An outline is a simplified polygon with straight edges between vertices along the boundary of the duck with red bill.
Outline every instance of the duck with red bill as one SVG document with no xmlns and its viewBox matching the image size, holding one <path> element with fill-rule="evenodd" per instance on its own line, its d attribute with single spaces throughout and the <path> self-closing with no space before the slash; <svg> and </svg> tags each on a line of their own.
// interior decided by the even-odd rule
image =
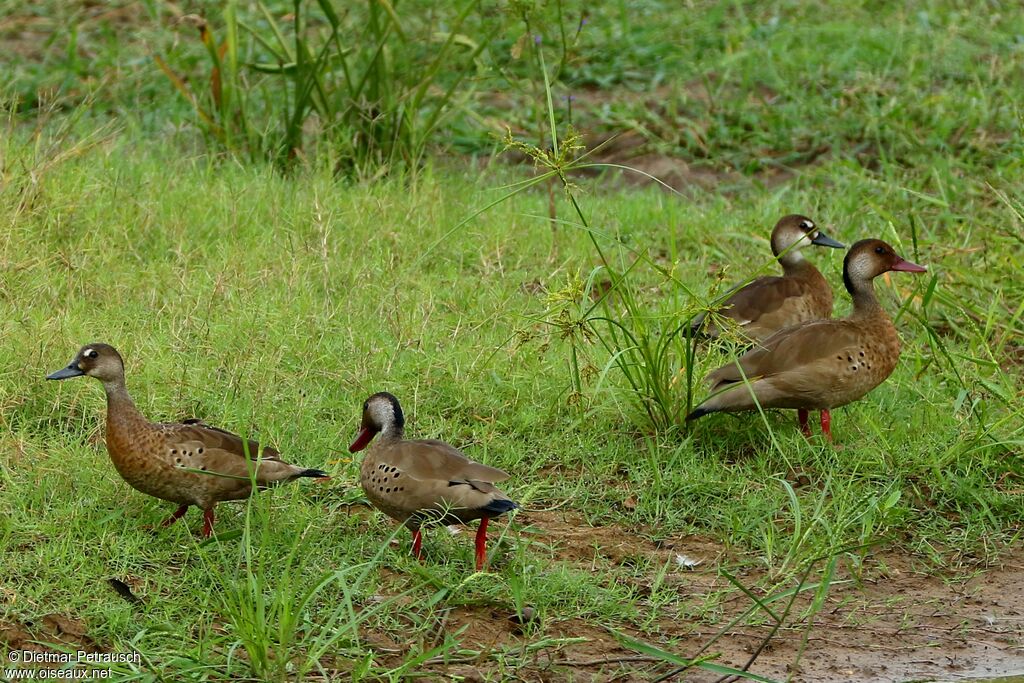
<svg viewBox="0 0 1024 683">
<path fill-rule="evenodd" d="M 486 533 L 489 520 L 515 509 L 519 506 L 493 484 L 509 478 L 508 474 L 496 468 L 472 461 L 454 447 L 439 440 L 409 440 L 404 438 L 404 415 L 397 398 L 386 391 L 371 395 L 364 403 L 360 431 L 348 450 L 355 452 L 364 449 L 375 437 L 379 437 L 364 457 L 360 469 L 360 483 L 371 504 L 411 530 L 413 535 L 413 555 L 422 560 L 422 525 L 427 524 L 465 524 L 474 520 L 480 520 L 476 536 L 475 557 L 477 571 L 482 570 L 486 562 Z"/>
<path fill-rule="evenodd" d="M 894 325 L 876 297 L 873 282 L 877 276 L 890 271 L 925 273 L 927 268 L 902 258 L 885 242 L 874 238 L 854 243 L 844 259 L 843 281 L 853 301 L 853 312 L 845 318 L 813 321 L 781 330 L 733 362 L 714 371 L 707 377 L 713 393 L 685 418 L 691 421 L 715 412 L 753 411 L 771 408 L 797 409 L 800 428 L 809 438 L 808 413 L 811 409 L 821 411 L 821 431 L 831 441 L 831 410 L 860 399 L 888 378 L 896 366 L 900 352 L 900 342 Z"/>
</svg>

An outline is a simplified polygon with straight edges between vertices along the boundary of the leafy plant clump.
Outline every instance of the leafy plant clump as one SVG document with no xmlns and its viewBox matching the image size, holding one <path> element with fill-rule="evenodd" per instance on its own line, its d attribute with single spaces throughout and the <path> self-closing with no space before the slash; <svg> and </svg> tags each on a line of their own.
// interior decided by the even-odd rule
<svg viewBox="0 0 1024 683">
<path fill-rule="evenodd" d="M 385 174 L 397 169 L 417 169 L 437 129 L 463 105 L 474 87 L 467 80 L 483 69 L 483 57 L 501 22 L 475 23 L 481 35 L 467 36 L 468 20 L 481 11 L 476 0 L 443 6 L 434 12 L 402 16 L 391 3 L 373 0 L 338 11 L 330 0 L 294 0 L 288 12 L 274 12 L 261 2 L 251 8 L 228 1 L 212 18 L 188 17 L 204 47 L 208 72 L 203 87 L 192 85 L 159 55 L 156 62 L 181 94 L 191 102 L 198 123 L 214 148 L 252 161 L 268 159 L 283 170 L 316 152 L 331 160 L 336 172 L 363 177 Z"/>
</svg>

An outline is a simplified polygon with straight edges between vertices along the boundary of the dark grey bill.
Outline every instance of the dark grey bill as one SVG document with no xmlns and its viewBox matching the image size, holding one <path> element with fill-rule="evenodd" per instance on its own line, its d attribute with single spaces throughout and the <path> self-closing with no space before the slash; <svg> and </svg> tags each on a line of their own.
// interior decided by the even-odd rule
<svg viewBox="0 0 1024 683">
<path fill-rule="evenodd" d="M 84 375 L 85 374 L 77 365 L 74 361 L 66 367 L 47 375 L 46 379 L 51 380 L 60 380 Z"/>
<path fill-rule="evenodd" d="M 817 236 L 811 242 L 812 244 L 834 248 L 845 248 L 844 244 L 828 236 L 823 232 L 819 231 Z"/>
</svg>

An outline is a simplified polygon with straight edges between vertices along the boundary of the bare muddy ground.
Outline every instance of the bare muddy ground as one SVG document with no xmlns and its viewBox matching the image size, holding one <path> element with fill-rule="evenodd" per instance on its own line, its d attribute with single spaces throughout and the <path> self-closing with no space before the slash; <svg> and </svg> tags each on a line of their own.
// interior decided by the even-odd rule
<svg viewBox="0 0 1024 683">
<path fill-rule="evenodd" d="M 796 601 L 790 620 L 762 651 L 749 670 L 772 679 L 814 682 L 957 680 L 1024 673 L 1024 550 L 1007 548 L 998 565 L 957 574 L 928 573 L 903 553 L 887 551 L 869 555 L 854 581 L 847 569 L 842 567 L 830 592 L 821 611 L 805 620 L 811 597 Z M 615 527 L 593 528 L 557 513 L 532 513 L 518 518 L 546 531 L 556 544 L 555 558 L 597 571 L 647 555 L 658 566 L 674 562 L 677 553 L 702 562 L 694 569 L 671 572 L 665 583 L 678 592 L 678 606 L 636 636 L 685 657 L 692 656 L 732 618 L 748 608 L 752 602 L 719 575 L 719 568 L 738 565 L 719 546 L 706 540 L 685 535 L 655 543 L 631 531 Z M 480 655 L 427 666 L 438 679 L 561 681 L 649 681 L 672 671 L 672 667 L 621 646 L 609 630 L 587 621 L 550 615 L 542 633 L 549 638 L 582 638 L 586 641 L 512 654 L 530 644 L 505 608 L 455 608 L 444 624 L 450 634 L 462 630 L 460 641 L 464 649 L 480 651 Z M 707 651 L 721 653 L 715 662 L 742 668 L 772 628 L 759 620 L 734 627 Z M 672 680 L 715 681 L 719 676 L 692 669 Z M 756 584 L 765 572 L 733 570 L 746 585 Z"/>
<path fill-rule="evenodd" d="M 810 614 L 811 593 L 796 601 L 786 625 L 768 642 L 749 670 L 772 679 L 805 682 L 951 681 L 1024 673 L 1024 549 L 1007 548 L 998 564 L 953 574 L 926 571 L 923 564 L 901 552 L 883 551 L 868 556 L 855 575 L 842 566 L 821 610 Z M 561 512 L 520 513 L 521 535 L 535 539 L 534 551 L 584 571 L 599 573 L 635 566 L 672 567 L 659 588 L 653 575 L 635 579 L 640 614 L 659 603 L 658 616 L 642 629 L 623 629 L 631 635 L 689 658 L 732 619 L 751 607 L 751 601 L 721 576 L 720 569 L 727 568 L 763 599 L 766 573 L 707 539 L 683 535 L 652 542 L 644 532 L 615 526 L 591 527 L 578 518 Z M 595 622 L 570 615 L 547 614 L 544 622 L 525 627 L 515 621 L 508 604 L 457 606 L 443 614 L 436 633 L 439 642 L 448 634 L 459 640 L 459 652 L 443 660 L 429 661 L 417 671 L 421 680 L 623 681 L 652 681 L 672 671 L 672 667 L 621 645 L 609 629 Z M 68 615 L 50 615 L 30 624 L 0 623 L 0 649 L 49 649 L 39 642 L 103 651 L 105 644 L 93 642 L 86 624 Z M 731 629 L 703 654 L 718 653 L 717 663 L 742 668 L 772 629 L 767 620 L 755 616 Z M 398 665 L 407 657 L 406 647 L 391 634 L 367 632 L 365 642 L 376 650 L 378 664 Z M 672 679 L 712 683 L 719 676 L 692 669 Z M 679 555 L 701 563 L 691 570 L 679 565 Z"/>
</svg>

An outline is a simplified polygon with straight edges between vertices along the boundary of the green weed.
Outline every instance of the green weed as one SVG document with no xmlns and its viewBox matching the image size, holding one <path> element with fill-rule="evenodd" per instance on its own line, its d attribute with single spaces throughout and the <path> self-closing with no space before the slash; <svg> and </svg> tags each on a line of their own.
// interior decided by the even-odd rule
<svg viewBox="0 0 1024 683">
<path fill-rule="evenodd" d="M 332 2 L 294 0 L 285 19 L 260 2 L 248 13 L 234 1 L 226 3 L 217 18 L 217 31 L 203 19 L 196 19 L 209 64 L 209 93 L 195 92 L 159 55 L 157 64 L 192 105 L 201 125 L 217 147 L 253 160 L 270 159 L 283 169 L 319 150 L 339 171 L 368 178 L 399 168 L 415 172 L 421 164 L 428 145 L 443 122 L 469 96 L 460 89 L 480 67 L 479 61 L 496 29 L 488 29 L 475 40 L 463 33 L 468 17 L 480 8 L 469 0 L 424 25 L 417 14 L 402 18 L 390 3 L 368 0 L 361 9 L 351 8 L 339 13 Z M 431 47 L 429 59 L 424 56 L 424 47 Z"/>
<path fill-rule="evenodd" d="M 214 52 L 164 3 L 39 3 L 4 14 L 1 63 L 11 82 L 0 148 L 0 558 L 0 621 L 25 625 L 50 614 L 73 615 L 101 647 L 142 653 L 143 663 L 115 673 L 139 680 L 309 676 L 395 679 L 471 665 L 494 675 L 533 675 L 532 663 L 612 628 L 689 664 L 709 654 L 675 647 L 689 622 L 790 624 L 833 601 L 843 563 L 856 577 L 878 571 L 876 549 L 888 547 L 929 569 L 959 569 L 991 561 L 1021 536 L 1024 424 L 1020 398 L 1024 246 L 1017 13 L 973 13 L 953 5 L 708 3 L 689 13 L 654 0 L 588 6 L 587 25 L 574 35 L 582 5 L 549 3 L 524 24 L 470 10 L 458 32 L 449 29 L 466 5 L 392 16 L 376 2 L 378 39 L 347 45 L 349 21 L 369 17 L 371 4 L 354 6 L 336 30 L 319 4 L 280 4 L 227 6 L 208 17 Z M 770 223 L 791 210 L 808 213 L 843 241 L 878 235 L 932 271 L 921 283 L 878 280 L 879 295 L 897 320 L 904 351 L 894 375 L 868 397 L 835 413 L 840 452 L 801 437 L 787 414 L 711 418 L 686 434 L 674 427 L 707 373 L 735 350 L 730 340 L 705 349 L 686 339 L 687 320 L 713 306 L 726 287 L 767 270 Z M 234 431 L 252 430 L 294 462 L 331 469 L 335 483 L 267 491 L 252 503 L 220 506 L 220 543 L 197 544 L 195 518 L 153 535 L 142 528 L 167 516 L 165 506 L 130 490 L 112 471 L 102 445 L 103 401 L 95 385 L 47 385 L 40 379 L 86 340 L 114 342 L 126 355 L 129 385 L 147 417 L 168 421 L 197 416 Z M 471 573 L 466 534 L 429 533 L 424 566 L 407 557 L 407 537 L 360 505 L 355 463 L 345 453 L 363 397 L 384 388 L 401 396 L 416 435 L 446 440 L 513 474 L 507 490 L 529 505 L 502 533 L 489 573 Z M 663 547 L 696 534 L 714 539 L 735 582 L 689 600 Z M 598 140 L 626 128 L 638 154 L 659 150 L 685 162 L 679 193 L 624 187 L 616 174 L 635 160 Z M 468 159 L 469 170 L 430 153 L 437 148 L 491 151 L 508 128 L 538 174 Z M 230 164 L 195 138 L 196 109 L 153 62 L 160 54 L 238 151 Z M 464 626 L 474 618 L 510 629 L 494 647 Z M 845 311 L 836 256 L 814 256 L 837 293 L 837 315 Z M 445 44 L 460 68 L 430 76 L 433 55 Z M 375 176 L 378 168 L 419 167 L 417 183 Z M 366 88 L 402 72 L 415 79 L 371 98 Z M 336 129 L 320 128 L 321 109 L 354 121 Z M 598 533 L 620 532 L 626 552 L 611 552 Z M 131 586 L 141 605 L 110 590 L 110 577 Z M 320 98 L 319 73 L 332 77 L 336 100 Z M 801 573 L 818 556 L 830 558 L 813 582 Z M 729 598 L 749 593 L 751 610 L 728 612 Z M 782 607 L 800 584 L 802 598 L 782 621 Z M 217 110 L 210 79 L 215 65 L 222 86 Z M 563 532 L 587 525 L 583 543 Z M 354 186 L 338 172 L 377 181 Z M 509 626 L 529 606 L 537 618 Z M 743 581 L 734 564 L 762 578 Z"/>
</svg>

